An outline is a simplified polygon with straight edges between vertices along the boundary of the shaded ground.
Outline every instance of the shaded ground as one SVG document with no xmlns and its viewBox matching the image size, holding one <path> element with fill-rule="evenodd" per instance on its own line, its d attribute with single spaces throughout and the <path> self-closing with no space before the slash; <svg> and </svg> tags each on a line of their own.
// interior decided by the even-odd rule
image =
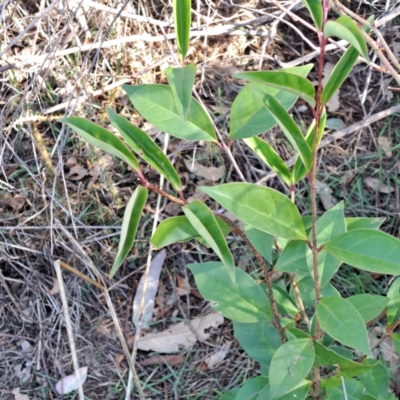
<svg viewBox="0 0 400 400">
<path fill-rule="evenodd" d="M 115 11 L 123 2 L 102 0 L 89 5 L 83 14 L 64 7 L 62 2 L 4 2 L 0 7 L 4 29 L 1 53 L 8 46 L 0 61 L 1 126 L 0 147 L 0 399 L 14 399 L 13 390 L 18 388 L 31 399 L 57 399 L 53 386 L 63 376 L 74 372 L 60 297 L 53 288 L 55 275 L 53 262 L 59 259 L 86 275 L 94 278 L 84 254 L 90 257 L 108 285 L 114 308 L 128 342 L 134 331 L 132 321 L 132 298 L 145 265 L 157 196 L 151 194 L 134 249 L 112 282 L 106 279 L 116 253 L 124 207 L 137 183 L 134 174 L 122 163 L 90 147 L 55 121 L 64 115 L 80 115 L 107 126 L 105 104 L 129 117 L 142 128 L 151 131 L 161 147 L 165 138 L 139 117 L 120 88 L 123 83 L 166 83 L 164 68 L 175 63 L 170 51 L 174 41 L 166 42 L 163 35 L 174 32 L 168 25 L 172 20 L 170 4 L 158 1 L 128 4 L 122 17 L 101 9 L 104 5 Z M 242 86 L 230 76 L 238 70 L 271 69 L 297 60 L 312 51 L 290 24 L 275 18 L 284 16 L 283 12 L 270 3 L 240 2 L 240 6 L 200 1 L 192 19 L 206 35 L 192 40 L 189 58 L 198 68 L 196 87 L 222 133 L 227 135 L 229 124 L 229 107 Z M 332 189 L 326 202 L 344 201 L 348 215 L 387 217 L 382 229 L 399 237 L 400 116 L 399 112 L 322 147 L 318 180 Z M 198 342 L 193 350 L 181 352 L 176 365 L 162 363 L 136 367 L 150 399 L 210 399 L 257 373 L 259 366 L 242 352 L 233 338 L 231 325 L 227 322 L 213 329 L 207 342 Z M 69 272 L 63 272 L 80 365 L 89 365 L 89 377 L 84 387 L 86 396 L 91 399 L 124 399 L 128 371 L 127 362 L 120 359 L 122 349 L 102 291 Z M 194 284 L 185 264 L 214 259 L 211 251 L 196 242 L 168 247 L 152 330 L 162 330 L 173 324 L 207 314 L 211 308 L 193 292 L 178 291 L 187 283 Z M 341 91 L 339 109 L 329 114 L 331 126 L 328 135 L 397 104 L 398 92 L 386 89 L 396 84 L 383 73 L 359 63 Z M 197 175 L 188 169 L 193 159 L 207 167 L 216 167 L 227 181 L 239 181 L 226 155 L 217 148 L 202 143 L 194 144 L 171 139 L 169 151 L 184 182 L 187 197 L 195 194 L 196 184 L 212 184 L 212 177 Z M 274 177 L 267 178 L 269 172 L 241 142 L 234 142 L 233 147 L 235 158 L 249 183 L 261 181 L 283 192 L 285 187 Z M 337 288 L 345 280 L 353 279 L 354 293 L 370 290 L 380 293 L 386 289 L 387 280 L 376 281 L 367 274 L 357 275 L 345 270 L 336 279 Z M 276 129 L 265 135 L 284 159 L 292 157 L 284 137 Z M 238 265 L 256 272 L 259 267 L 244 248 L 232 248 Z M 393 49 L 399 40 L 398 19 L 393 18 L 381 30 Z M 360 14 L 384 15 L 387 1 L 358 4 Z M 229 343 L 230 347 L 224 359 L 213 369 L 208 368 L 204 359 Z M 304 214 L 308 213 L 308 189 L 305 183 L 299 186 L 297 202 Z M 306 125 L 310 118 L 300 101 L 293 109 L 294 116 Z M 160 219 L 178 213 L 173 204 L 162 201 Z M 315 35 L 299 22 L 294 25 L 315 44 Z M 227 28 L 228 24 L 241 23 L 252 20 L 233 35 Z M 137 361 L 147 360 L 156 354 L 139 351 Z M 294 13 L 309 21 L 305 10 L 295 5 Z M 158 185 L 158 175 L 145 168 L 146 176 Z M 328 60 L 335 62 L 341 53 L 329 52 Z M 90 44 L 101 41 L 103 48 L 90 50 Z M 211 30 L 218 27 L 227 31 L 213 35 Z M 321 200 L 320 212 L 328 205 Z M 122 39 L 139 34 L 123 43 Z M 291 2 L 281 2 L 284 8 Z"/>
</svg>

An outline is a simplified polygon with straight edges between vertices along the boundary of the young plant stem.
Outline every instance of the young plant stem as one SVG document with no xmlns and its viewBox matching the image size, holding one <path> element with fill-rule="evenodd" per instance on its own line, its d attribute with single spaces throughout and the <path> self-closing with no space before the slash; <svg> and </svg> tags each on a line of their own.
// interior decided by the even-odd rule
<svg viewBox="0 0 400 400">
<path fill-rule="evenodd" d="M 317 232 L 317 176 L 318 154 L 318 142 L 321 119 L 323 109 L 323 105 L 321 101 L 323 72 L 325 49 L 327 41 L 323 33 L 325 24 L 327 20 L 329 8 L 329 0 L 322 0 L 323 19 L 321 32 L 319 32 L 319 38 L 320 50 L 318 74 L 318 85 L 316 97 L 316 104 L 314 112 L 316 123 L 314 135 L 313 161 L 311 170 L 308 177 L 310 185 L 312 214 L 312 245 L 311 249 L 312 253 L 315 296 L 316 297 L 315 306 L 317 307 L 320 301 L 320 289 L 318 269 L 318 255 Z M 313 397 L 319 399 L 321 377 L 319 367 L 315 367 L 313 373 L 313 384 L 314 386 Z M 319 322 L 317 318 L 315 318 L 315 336 L 318 341 L 323 335 L 322 334 Z"/>
<path fill-rule="evenodd" d="M 268 296 L 271 303 L 271 306 L 274 317 L 275 327 L 278 331 L 282 343 L 286 343 L 286 340 L 283 328 L 281 325 L 278 311 L 276 302 L 273 294 L 271 277 L 268 271 L 267 265 L 265 261 L 259 252 L 255 248 L 248 238 L 243 230 L 239 228 L 236 224 L 223 214 L 215 213 L 215 215 L 219 217 L 231 227 L 232 233 L 236 234 L 242 238 L 253 253 L 260 264 L 263 271 L 268 292 Z"/>
</svg>

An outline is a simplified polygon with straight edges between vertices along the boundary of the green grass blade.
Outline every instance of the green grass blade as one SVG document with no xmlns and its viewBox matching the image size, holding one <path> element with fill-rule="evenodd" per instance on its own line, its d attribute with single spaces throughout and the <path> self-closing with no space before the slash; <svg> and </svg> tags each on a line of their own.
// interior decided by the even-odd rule
<svg viewBox="0 0 400 400">
<path fill-rule="evenodd" d="M 58 121 L 69 126 L 84 139 L 88 142 L 106 152 L 124 161 L 136 171 L 140 171 L 139 165 L 136 159 L 123 142 L 113 134 L 100 126 L 83 118 L 77 117 L 70 117 L 68 118 L 60 118 Z"/>
<path fill-rule="evenodd" d="M 107 106 L 107 113 L 112 124 L 120 133 L 128 144 L 134 151 L 137 154 L 164 176 L 171 184 L 175 190 L 179 191 L 182 185 L 178 174 L 166 155 L 162 151 L 146 133 L 131 123 L 126 119 L 116 113 Z"/>
</svg>

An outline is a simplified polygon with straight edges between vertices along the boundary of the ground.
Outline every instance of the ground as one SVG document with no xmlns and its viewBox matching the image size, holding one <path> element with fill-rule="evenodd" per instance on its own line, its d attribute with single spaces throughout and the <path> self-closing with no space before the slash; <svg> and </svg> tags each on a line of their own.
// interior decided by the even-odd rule
<svg viewBox="0 0 400 400">
<path fill-rule="evenodd" d="M 121 88 L 122 84 L 166 83 L 165 68 L 176 65 L 175 40 L 166 40 L 165 35 L 173 33 L 171 4 L 162 0 L 131 2 L 105 0 L 83 2 L 84 7 L 76 7 L 72 1 L 5 1 L 0 7 L 3 24 L 0 63 L 1 128 L 0 141 L 0 399 L 17 399 L 17 388 L 30 399 L 56 399 L 55 382 L 74 371 L 63 308 L 54 265 L 59 260 L 73 268 L 74 274 L 63 268 L 63 278 L 79 364 L 89 367 L 84 392 L 89 399 L 124 399 L 129 370 L 113 318 L 114 312 L 128 346 L 133 344 L 132 301 L 146 262 L 157 200 L 156 193 L 151 193 L 142 218 L 134 248 L 112 281 L 107 278 L 118 248 L 120 228 L 126 203 L 137 184 L 137 177 L 125 164 L 90 146 L 56 120 L 75 114 L 110 128 L 104 106 L 111 107 L 151 134 L 162 148 L 166 136 L 152 127 L 135 111 Z M 400 139 L 400 119 L 399 94 L 395 81 L 376 66 L 381 61 L 373 57 L 374 67 L 360 62 L 342 87 L 337 102 L 328 108 L 328 129 L 321 149 L 318 175 L 321 213 L 332 204 L 344 200 L 347 216 L 385 217 L 383 230 L 397 237 L 400 233 Z M 230 106 L 244 83 L 231 77 L 236 72 L 245 70 L 274 69 L 289 65 L 300 65 L 302 58 L 318 47 L 315 34 L 301 22 L 311 20 L 299 1 L 281 1 L 278 8 L 274 1 L 211 2 L 198 0 L 192 4 L 193 26 L 202 33 L 191 39 L 188 60 L 197 66 L 196 88 L 224 138 L 228 139 Z M 227 321 L 210 329 L 208 340 L 198 341 L 193 348 L 172 354 L 138 350 L 136 369 L 149 399 L 217 399 L 220 394 L 259 372 L 259 365 L 247 357 L 234 339 L 231 324 Z M 216 260 L 211 251 L 197 242 L 168 246 L 150 331 L 161 331 L 175 324 L 209 314 L 211 309 L 198 293 L 186 265 L 200 260 Z M 167 151 L 183 179 L 185 196 L 199 198 L 198 185 L 212 185 L 214 180 L 239 181 L 237 174 L 225 152 L 211 144 L 186 142 L 171 137 Z M 351 1 L 351 8 L 361 15 L 390 16 L 380 30 L 386 41 L 400 59 L 398 19 L 394 1 Z M 234 141 L 231 152 L 247 180 L 285 191 L 285 187 L 241 141 Z M 386 292 L 388 279 L 344 269 L 335 278 L 335 287 L 350 294 Z M 235 242 L 231 247 L 238 265 L 256 272 L 260 269 L 249 252 Z M 292 156 L 284 136 L 275 128 L 264 135 L 286 161 Z M 305 181 L 296 191 L 296 201 L 304 216 L 309 213 L 308 187 Z M 82 278 L 77 272 L 96 280 L 93 269 L 99 272 L 109 290 L 111 307 L 102 290 Z M 292 110 L 294 117 L 306 125 L 312 118 L 300 100 Z M 160 207 L 160 220 L 180 212 L 173 203 L 163 200 Z M 219 364 L 210 368 L 207 358 L 221 349 L 226 350 Z M 155 184 L 159 182 L 158 173 L 143 165 L 145 176 Z M 327 61 L 335 63 L 341 54 L 340 49 L 328 52 Z M 311 80 L 317 80 L 315 67 L 310 74 Z M 371 119 L 385 111 L 385 118 Z M 354 126 L 353 132 L 346 134 L 346 128 Z M 308 62 L 316 64 L 318 58 L 312 57 Z M 361 129 L 355 124 L 367 121 Z M 75 393 L 64 398 L 79 398 Z M 294 14 L 283 12 L 289 7 Z"/>
</svg>

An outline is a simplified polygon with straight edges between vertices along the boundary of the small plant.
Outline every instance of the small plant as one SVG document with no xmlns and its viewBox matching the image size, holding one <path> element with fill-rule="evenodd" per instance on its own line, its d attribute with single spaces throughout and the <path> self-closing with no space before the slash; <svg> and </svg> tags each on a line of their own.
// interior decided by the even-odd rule
<svg viewBox="0 0 400 400">
<path fill-rule="evenodd" d="M 136 172 L 140 182 L 126 208 L 118 253 L 110 273 L 112 278 L 132 248 L 141 214 L 146 202 L 148 191 L 153 190 L 182 206 L 183 215 L 166 219 L 159 226 L 151 240 L 153 246 L 161 248 L 170 244 L 200 238 L 213 249 L 220 261 L 188 265 L 204 298 L 211 302 L 213 308 L 232 321 L 236 338 L 249 356 L 260 363 L 262 375 L 249 380 L 241 387 L 224 394 L 220 399 L 396 399 L 389 391 L 389 374 L 386 365 L 374 358 L 365 325 L 386 311 L 386 330 L 382 339 L 390 336 L 400 351 L 400 335 L 393 332 L 400 322 L 400 279 L 394 280 L 386 297 L 364 294 L 343 298 L 330 282 L 342 264 L 379 274 L 400 275 L 400 240 L 380 231 L 381 219 L 345 217 L 342 202 L 318 218 L 316 184 L 318 145 L 323 134 L 326 118 L 325 105 L 345 80 L 360 55 L 369 61 L 366 42 L 373 43 L 367 34 L 374 29 L 373 17 L 359 26 L 346 14 L 335 20 L 328 20 L 329 0 L 303 0 L 317 29 L 320 51 L 317 90 L 306 77 L 314 65 L 268 71 L 238 73 L 234 77 L 248 81 L 233 103 L 230 115 L 230 139 L 227 145 L 197 98 L 191 97 L 197 68 L 192 64 L 165 70 L 169 85 L 153 84 L 123 87 L 135 108 L 149 122 L 166 133 L 185 140 L 208 141 L 224 148 L 230 157 L 229 142 L 240 139 L 283 180 L 291 194 L 291 198 L 273 189 L 245 182 L 231 183 L 200 188 L 208 195 L 245 224 L 242 230 L 222 214 L 215 213 L 203 202 L 196 200 L 188 203 L 183 195 L 180 177 L 166 156 L 146 133 L 107 107 L 108 118 L 125 140 L 126 144 L 107 130 L 83 118 L 73 117 L 60 120 L 90 143 L 124 161 Z M 237 266 L 225 238 L 230 231 L 245 241 L 263 269 L 258 281 Z M 278 124 L 298 156 L 291 170 L 268 143 L 257 136 Z M 345 39 L 350 45 L 335 67 L 326 85 L 322 88 L 322 75 L 325 47 L 330 36 Z M 183 61 L 187 52 L 190 23 L 190 1 L 174 1 L 179 54 Z M 308 103 L 314 120 L 305 135 L 288 111 L 299 97 Z M 148 182 L 131 150 L 165 177 L 170 183 L 174 193 L 168 193 Z M 298 181 L 308 178 L 311 198 L 311 216 L 302 217 L 294 202 Z M 290 283 L 289 287 L 271 282 L 271 274 L 281 271 Z"/>
</svg>

